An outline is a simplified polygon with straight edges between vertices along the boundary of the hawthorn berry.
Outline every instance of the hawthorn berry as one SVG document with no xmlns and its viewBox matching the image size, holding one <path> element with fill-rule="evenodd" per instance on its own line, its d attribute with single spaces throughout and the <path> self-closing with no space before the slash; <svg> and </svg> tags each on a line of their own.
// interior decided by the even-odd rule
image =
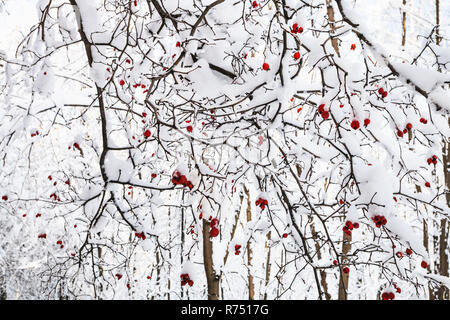
<svg viewBox="0 0 450 320">
<path fill-rule="evenodd" d="M 144 136 L 145 138 L 149 138 L 151 135 L 150 129 L 149 131 L 148 129 L 144 131 Z"/>
<path fill-rule="evenodd" d="M 190 133 L 192 133 L 193 129 L 194 128 L 190 125 L 188 126 L 187 126 L 186 130 Z"/>
<path fill-rule="evenodd" d="M 351 128 L 355 130 L 359 129 L 360 125 L 359 121 L 355 119 L 351 122 Z"/>
<path fill-rule="evenodd" d="M 298 52 L 295 52 L 293 56 L 295 60 L 301 59 L 300 58 L 300 52 L 296 51 Z"/>
<path fill-rule="evenodd" d="M 364 120 L 364 126 L 368 126 L 370 124 L 370 120 L 371 119 L 367 118 L 365 119 Z"/>
<path fill-rule="evenodd" d="M 262 65 L 263 70 L 267 71 L 271 68 L 270 67 L 268 63 L 263 63 L 263 67 Z"/>
<path fill-rule="evenodd" d="M 217 227 L 212 227 L 210 231 L 210 237 L 217 237 L 219 233 L 219 229 L 215 228 Z"/>
<path fill-rule="evenodd" d="M 343 270 L 343 271 L 345 274 L 349 274 L 350 269 L 348 267 L 344 267 Z"/>
<path fill-rule="evenodd" d="M 328 119 L 330 114 L 329 113 L 328 111 L 324 111 L 321 115 L 324 120 L 327 120 Z"/>
</svg>

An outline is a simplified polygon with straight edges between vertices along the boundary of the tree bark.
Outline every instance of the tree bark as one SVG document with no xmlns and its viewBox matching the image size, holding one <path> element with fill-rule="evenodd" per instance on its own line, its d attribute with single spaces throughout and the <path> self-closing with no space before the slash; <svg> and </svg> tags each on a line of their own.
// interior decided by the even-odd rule
<svg viewBox="0 0 450 320">
<path fill-rule="evenodd" d="M 203 249 L 204 267 L 207 280 L 208 300 L 218 300 L 219 296 L 219 286 L 220 278 L 216 273 L 213 266 L 213 248 L 209 233 L 210 229 L 210 222 L 203 218 Z"/>
<path fill-rule="evenodd" d="M 348 283 L 349 277 L 349 273 L 344 273 L 341 267 L 340 272 L 339 290 L 338 295 L 338 299 L 341 300 L 347 300 Z M 341 266 L 348 266 L 349 262 L 348 255 L 351 249 L 351 239 L 352 239 L 351 235 L 346 235 L 348 234 L 343 233 L 342 256 L 341 262 Z"/>
</svg>

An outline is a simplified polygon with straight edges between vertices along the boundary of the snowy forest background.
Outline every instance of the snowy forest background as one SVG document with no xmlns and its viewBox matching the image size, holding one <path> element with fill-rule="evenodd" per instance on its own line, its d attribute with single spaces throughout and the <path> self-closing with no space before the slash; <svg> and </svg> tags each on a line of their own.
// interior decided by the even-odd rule
<svg viewBox="0 0 450 320">
<path fill-rule="evenodd" d="M 435 0 L 0 0 L 0 299 L 440 299 L 449 299 L 449 195 L 448 151 L 450 96 L 450 1 Z"/>
</svg>

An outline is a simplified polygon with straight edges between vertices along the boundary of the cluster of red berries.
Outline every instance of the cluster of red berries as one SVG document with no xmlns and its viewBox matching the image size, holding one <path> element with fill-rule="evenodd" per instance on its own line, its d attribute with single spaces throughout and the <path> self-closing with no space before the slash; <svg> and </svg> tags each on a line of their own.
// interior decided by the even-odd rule
<svg viewBox="0 0 450 320">
<path fill-rule="evenodd" d="M 318 112 L 322 117 L 322 118 L 326 120 L 327 119 L 328 119 L 330 115 L 329 112 L 325 110 L 325 104 L 320 104 L 318 108 Z"/>
<path fill-rule="evenodd" d="M 184 286 L 187 284 L 192 287 L 194 283 L 193 280 L 190 279 L 189 274 L 185 273 L 187 274 L 182 274 L 180 275 L 181 281 L 181 285 Z"/>
<path fill-rule="evenodd" d="M 397 129 L 397 135 L 400 137 L 404 137 L 402 136 L 408 132 L 408 125 L 407 128 L 403 129 L 404 130 Z"/>
<path fill-rule="evenodd" d="M 437 157 L 438 156 L 434 155 L 432 157 L 427 159 L 427 163 L 430 165 L 432 163 L 436 165 L 437 163 Z"/>
<path fill-rule="evenodd" d="M 395 294 L 392 292 L 384 292 L 382 295 L 382 300 L 393 300 L 395 298 Z"/>
<path fill-rule="evenodd" d="M 239 255 L 240 253 L 241 245 L 237 245 L 239 244 L 235 245 L 235 255 Z"/>
<path fill-rule="evenodd" d="M 219 233 L 218 225 L 219 221 L 217 218 L 215 218 L 211 220 L 210 227 L 211 227 L 210 232 L 210 237 L 217 237 Z"/>
<path fill-rule="evenodd" d="M 136 232 L 135 235 L 137 238 L 144 240 L 146 240 L 146 236 L 144 232 L 139 232 L 141 233 Z"/>
<path fill-rule="evenodd" d="M 56 201 L 60 202 L 62 200 L 59 198 L 60 197 L 55 194 L 57 193 L 52 193 L 51 195 L 50 193 L 50 198 L 53 198 L 54 201 Z"/>
<path fill-rule="evenodd" d="M 378 93 L 384 98 L 386 98 L 388 94 L 387 90 L 386 92 L 382 87 L 378 89 Z"/>
<path fill-rule="evenodd" d="M 359 228 L 359 223 L 355 222 L 356 223 L 352 223 L 351 221 L 346 221 L 345 226 L 343 228 L 344 233 L 350 236 L 352 232 L 351 232 L 354 228 L 357 229 Z"/>
<path fill-rule="evenodd" d="M 422 117 L 422 119 L 421 117 L 419 121 L 424 124 L 428 123 L 427 122 L 427 119 L 426 119 Z"/>
<path fill-rule="evenodd" d="M 372 221 L 375 223 L 377 228 L 380 228 L 381 226 L 386 224 L 387 223 L 387 219 L 383 216 L 377 215 L 373 217 L 372 216 Z"/>
<path fill-rule="evenodd" d="M 301 33 L 303 32 L 303 28 L 298 26 L 298 24 L 296 23 L 294 23 L 291 30 L 291 33 Z"/>
<path fill-rule="evenodd" d="M 258 198 L 255 202 L 256 206 L 259 206 L 263 211 L 265 208 L 267 204 L 268 206 L 268 200 L 264 199 L 260 197 L 261 198 Z"/>
<path fill-rule="evenodd" d="M 47 236 L 46 233 L 42 233 L 44 234 L 40 234 L 39 233 L 38 238 L 40 238 L 46 239 Z"/>
<path fill-rule="evenodd" d="M 60 245 L 60 248 L 63 249 L 64 247 L 62 240 L 59 240 L 55 243 L 58 245 Z"/>
<path fill-rule="evenodd" d="M 192 190 L 193 189 L 193 185 L 191 181 L 187 180 L 186 176 L 181 174 L 179 171 L 175 171 L 172 176 L 172 180 L 171 180 L 174 185 L 183 185 L 184 187 L 188 187 Z"/>
</svg>

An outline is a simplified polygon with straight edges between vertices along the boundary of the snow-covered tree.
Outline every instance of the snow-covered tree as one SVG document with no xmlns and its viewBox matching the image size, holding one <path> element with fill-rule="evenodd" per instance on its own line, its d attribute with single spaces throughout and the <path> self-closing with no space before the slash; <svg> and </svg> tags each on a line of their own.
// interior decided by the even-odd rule
<svg viewBox="0 0 450 320">
<path fill-rule="evenodd" d="M 22 1 L 1 3 L 0 12 L 10 26 L 18 22 L 27 33 L 0 42 L 0 165 L 0 286 L 7 297 L 67 299 L 401 299 L 448 299 L 448 258 L 449 202 L 448 151 L 450 96 L 449 28 L 434 17 L 450 16 L 450 4 L 439 7 L 419 1 L 305 0 L 41 0 L 31 3 Z M 29 21 L 18 21 L 18 7 L 26 3 Z"/>
</svg>

